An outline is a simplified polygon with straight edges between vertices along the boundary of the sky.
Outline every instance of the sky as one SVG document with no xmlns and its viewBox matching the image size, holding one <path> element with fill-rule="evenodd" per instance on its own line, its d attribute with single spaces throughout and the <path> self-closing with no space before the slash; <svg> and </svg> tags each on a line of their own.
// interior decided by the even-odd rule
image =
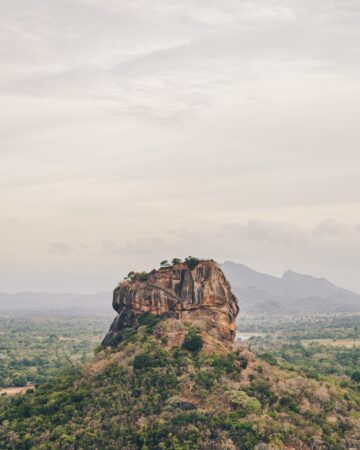
<svg viewBox="0 0 360 450">
<path fill-rule="evenodd" d="M 241 262 L 259 271 L 280 275 L 287 269 L 326 277 L 339 285 L 360 292 L 360 75 L 360 4 L 358 0 L 224 0 L 220 1 L 205 0 L 0 0 L 0 292 L 41 291 L 88 293 L 111 289 L 131 270 L 151 270 L 164 258 L 194 256 Z"/>
</svg>

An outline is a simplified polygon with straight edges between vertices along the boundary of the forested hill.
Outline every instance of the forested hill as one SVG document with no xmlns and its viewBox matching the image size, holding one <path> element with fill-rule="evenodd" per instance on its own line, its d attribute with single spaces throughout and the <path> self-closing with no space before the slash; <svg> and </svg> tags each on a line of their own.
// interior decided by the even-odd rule
<svg viewBox="0 0 360 450">
<path fill-rule="evenodd" d="M 174 330 L 174 319 L 160 321 L 156 317 L 145 314 L 139 327 L 128 331 L 126 338 L 116 348 L 99 351 L 92 363 L 82 370 L 64 374 L 50 383 L 41 385 L 32 392 L 12 398 L 0 398 L 0 449 L 32 449 L 43 450 L 64 449 L 191 450 L 246 450 L 275 448 L 344 450 L 360 444 L 360 430 L 359 419 L 360 409 L 359 394 L 354 386 L 344 383 L 341 387 L 330 380 L 309 378 L 289 364 L 265 355 L 260 360 L 245 348 L 235 347 L 232 351 L 219 344 L 210 350 L 204 344 L 206 335 L 184 325 L 185 340 L 181 346 L 168 347 L 165 336 Z"/>
<path fill-rule="evenodd" d="M 21 395 L 0 397 L 0 448 L 6 450 L 166 450 L 343 450 L 360 448 L 360 373 L 348 367 L 356 364 L 359 356 L 356 348 L 339 354 L 341 371 L 334 366 L 321 373 L 321 355 L 311 347 L 287 341 L 287 348 L 283 348 L 276 336 L 261 338 L 256 353 L 249 350 L 252 346 L 235 342 L 235 321 L 239 306 L 220 267 L 213 261 L 189 257 L 183 262 L 174 259 L 172 264 L 163 263 L 160 269 L 149 272 L 131 273 L 115 290 L 113 305 L 118 314 L 92 361 L 85 366 L 73 365 Z"/>
</svg>

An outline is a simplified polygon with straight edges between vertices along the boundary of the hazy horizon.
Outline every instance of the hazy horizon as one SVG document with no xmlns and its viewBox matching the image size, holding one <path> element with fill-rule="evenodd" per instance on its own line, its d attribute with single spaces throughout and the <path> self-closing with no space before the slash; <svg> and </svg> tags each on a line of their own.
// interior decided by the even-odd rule
<svg viewBox="0 0 360 450">
<path fill-rule="evenodd" d="M 111 294 L 115 288 L 117 283 L 108 289 L 104 289 L 96 291 L 60 291 L 62 290 L 54 291 L 43 291 L 39 290 L 33 291 L 30 290 L 16 291 L 17 290 L 4 292 L 5 291 L 0 291 L 0 295 L 3 294 L 7 295 L 28 294 L 35 294 L 66 295 L 93 295 L 105 293 L 107 294 Z M 239 261 L 234 261 L 227 260 L 223 261 L 217 261 L 221 266 L 224 264 L 229 263 L 246 267 L 246 268 L 251 270 L 262 275 L 269 275 L 279 279 L 283 278 L 287 272 L 293 272 L 301 276 L 308 276 L 317 279 L 327 279 L 324 277 L 315 277 L 309 273 L 301 273 L 296 271 L 289 268 L 285 270 L 281 273 L 268 273 L 262 272 Z M 158 266 L 143 268 L 145 267 L 133 268 L 136 270 L 142 271 L 144 268 L 148 271 L 159 268 L 160 264 L 156 265 Z M 351 290 L 346 286 L 336 286 L 339 288 L 347 290 Z M 360 295 L 360 291 L 353 290 L 353 292 Z M 120 276 L 118 281 L 123 280 Z M 331 283 L 332 283 L 332 280 L 326 280 Z M 124 278 L 126 275 L 124 272 Z"/>
<path fill-rule="evenodd" d="M 110 290 L 129 270 L 153 269 L 163 258 L 193 256 L 240 262 L 258 271 L 280 276 L 287 269 L 327 279 L 340 286 L 360 293 L 360 162 L 359 147 L 360 83 L 358 59 L 360 48 L 360 3 L 353 0 L 324 0 L 314 3 L 309 0 L 234 2 L 156 0 L 151 2 L 83 0 L 3 0 L 0 5 L 0 95 L 1 107 L 0 194 L 0 292 L 40 291 L 89 293 Z"/>
</svg>

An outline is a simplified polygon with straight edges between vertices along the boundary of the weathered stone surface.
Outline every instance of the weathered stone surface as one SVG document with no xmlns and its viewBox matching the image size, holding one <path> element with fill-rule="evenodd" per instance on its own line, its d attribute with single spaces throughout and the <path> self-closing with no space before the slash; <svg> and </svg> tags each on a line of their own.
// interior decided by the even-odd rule
<svg viewBox="0 0 360 450">
<path fill-rule="evenodd" d="M 121 341 L 124 328 L 137 326 L 139 317 L 145 312 L 149 312 L 162 318 L 171 318 L 186 322 L 190 322 L 204 332 L 225 343 L 232 343 L 235 338 L 235 319 L 239 309 L 236 297 L 232 294 L 230 286 L 219 266 L 213 260 L 202 260 L 191 270 L 185 262 L 151 272 L 147 281 L 135 281 L 125 280 L 115 289 L 113 299 L 113 307 L 118 314 L 103 342 L 103 346 L 114 345 Z"/>
</svg>

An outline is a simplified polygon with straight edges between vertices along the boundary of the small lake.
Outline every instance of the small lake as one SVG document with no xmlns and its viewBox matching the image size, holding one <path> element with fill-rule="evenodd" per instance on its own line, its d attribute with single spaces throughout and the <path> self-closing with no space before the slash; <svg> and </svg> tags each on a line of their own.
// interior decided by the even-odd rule
<svg viewBox="0 0 360 450">
<path fill-rule="evenodd" d="M 261 333 L 250 333 L 236 332 L 236 340 L 242 341 L 250 339 L 252 337 L 262 337 L 265 335 Z"/>
</svg>

